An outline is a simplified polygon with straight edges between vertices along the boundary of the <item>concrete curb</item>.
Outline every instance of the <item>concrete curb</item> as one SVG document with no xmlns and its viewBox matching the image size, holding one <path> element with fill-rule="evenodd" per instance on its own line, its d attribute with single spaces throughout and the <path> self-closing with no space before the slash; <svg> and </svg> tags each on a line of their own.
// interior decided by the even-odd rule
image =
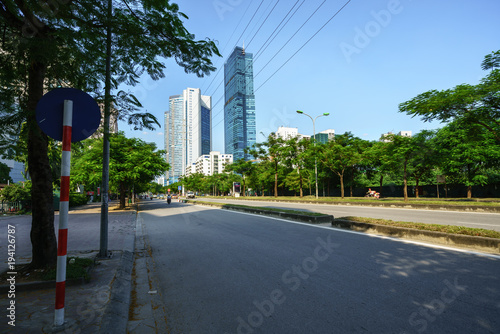
<svg viewBox="0 0 500 334">
<path fill-rule="evenodd" d="M 415 240 L 426 241 L 453 246 L 466 247 L 488 252 L 500 253 L 500 239 L 473 236 L 421 230 L 366 223 L 349 221 L 350 220 L 336 219 L 331 222 L 333 227 L 335 227 L 368 233 L 376 233 L 396 237 Z"/>
<path fill-rule="evenodd" d="M 463 235 L 413 229 L 357 222 L 336 218 L 331 215 L 318 216 L 318 217 L 271 211 L 251 208 L 224 206 L 215 204 L 197 203 L 193 201 L 184 200 L 185 203 L 193 203 L 199 205 L 211 206 L 229 210 L 246 212 L 276 217 L 298 221 L 314 224 L 329 223 L 334 227 L 369 233 L 374 233 L 407 239 L 423 241 L 451 246 L 466 247 L 481 251 L 488 252 L 500 253 L 500 239 Z"/>
<path fill-rule="evenodd" d="M 260 209 L 249 207 L 242 207 L 232 206 L 229 204 L 214 204 L 200 203 L 196 201 L 184 200 L 184 203 L 192 203 L 198 205 L 210 206 L 232 211 L 237 211 L 256 214 L 269 216 L 273 217 L 286 219 L 308 223 L 312 224 L 316 224 L 329 223 L 333 221 L 334 217 L 330 215 L 323 214 L 319 216 L 304 215 L 291 213 Z"/>
<path fill-rule="evenodd" d="M 417 209 L 448 211 L 482 212 L 500 213 L 500 207 L 494 207 L 474 205 L 453 205 L 445 206 L 438 204 L 411 204 L 385 203 L 381 200 L 378 202 L 367 203 L 357 202 L 356 203 L 337 201 L 328 202 L 301 200 L 289 200 L 281 199 L 277 200 L 273 199 L 265 199 L 268 202 L 276 202 L 304 204 L 321 204 L 328 205 L 357 206 L 380 207 L 396 208 Z M 245 199 L 239 198 L 242 202 L 247 201 L 262 201 L 263 199 L 257 198 Z"/>
<path fill-rule="evenodd" d="M 122 253 L 120 264 L 111 287 L 110 299 L 104 311 L 101 322 L 99 333 L 115 333 L 119 334 L 127 332 L 128 317 L 131 299 L 132 283 L 132 276 L 135 254 L 135 238 L 136 232 L 131 237 L 127 239 L 127 242 Z M 137 232 L 138 217 L 136 212 L 136 230 Z"/>
</svg>

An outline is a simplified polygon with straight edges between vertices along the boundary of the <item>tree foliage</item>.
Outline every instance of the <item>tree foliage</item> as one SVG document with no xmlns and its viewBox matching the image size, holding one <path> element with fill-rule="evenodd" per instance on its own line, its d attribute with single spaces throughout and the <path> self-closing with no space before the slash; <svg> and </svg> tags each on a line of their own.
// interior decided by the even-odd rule
<svg viewBox="0 0 500 334">
<path fill-rule="evenodd" d="M 0 163 L 0 183 L 5 184 L 14 182 L 10 176 L 10 168 L 5 164 L 1 162 Z"/>
<path fill-rule="evenodd" d="M 468 199 L 472 197 L 472 185 L 486 185 L 488 178 L 488 173 L 492 167 L 497 170 L 500 166 L 500 145 L 495 140 L 491 133 L 485 131 L 477 125 L 472 125 L 457 121 L 451 123 L 437 132 L 435 140 L 436 149 L 439 153 L 439 160 L 438 164 L 441 170 L 455 182 L 466 185 L 468 189 L 467 194 Z"/>
<path fill-rule="evenodd" d="M 481 125 L 493 134 L 498 142 L 500 142 L 500 69 L 497 68 L 500 61 L 500 50 L 485 57 L 482 65 L 483 69 L 493 69 L 478 85 L 462 84 L 450 89 L 440 91 L 436 90 L 427 91 L 408 101 L 400 104 L 399 111 L 412 116 L 419 116 L 425 121 L 438 120 L 444 122 L 457 120 L 470 123 Z"/>
<path fill-rule="evenodd" d="M 27 182 L 23 184 L 17 183 L 11 184 L 7 186 L 0 191 L 0 200 L 9 202 L 28 201 L 30 200 L 30 193 L 31 187 L 30 182 Z"/>
<path fill-rule="evenodd" d="M 147 143 L 141 140 L 134 138 L 126 138 L 123 133 L 119 133 L 110 136 L 110 161 L 109 170 L 111 188 L 117 191 L 120 195 L 120 207 L 125 207 L 125 195 L 135 187 L 139 189 L 142 187 L 147 189 L 151 181 L 157 176 L 164 174 L 169 167 L 163 156 L 164 152 L 156 150 L 156 145 L 152 143 Z M 102 149 L 103 141 L 100 137 L 99 139 L 86 140 L 87 148 L 82 155 L 73 158 L 72 163 L 72 169 L 74 172 L 71 180 L 75 183 L 93 186 L 101 184 L 102 170 Z M 91 187 L 85 186 L 88 190 Z"/>
<path fill-rule="evenodd" d="M 105 74 L 105 55 L 106 27 L 112 27 L 112 85 L 115 91 L 120 84 L 135 85 L 141 75 L 147 73 L 154 81 L 164 77 L 164 58 L 173 58 L 187 72 L 202 76 L 214 70 L 210 57 L 214 55 L 220 55 L 214 42 L 210 40 L 198 40 L 185 29 L 183 21 L 188 18 L 177 5 L 165 0 L 133 0 L 113 2 L 114 13 L 110 18 L 106 14 L 108 1 L 1 1 L 0 3 L 0 25 L 3 29 L 0 47 L 0 96 L 0 144 L 16 139 L 22 123 L 26 122 L 29 173 L 33 183 L 32 191 L 33 207 L 31 239 L 32 245 L 32 267 L 42 267 L 56 263 L 56 241 L 53 224 L 54 216 L 52 197 L 52 176 L 47 152 L 48 138 L 37 125 L 35 115 L 36 105 L 45 92 L 60 86 L 70 86 L 90 93 L 98 100 L 103 100 L 103 85 Z M 150 113 L 139 113 L 140 101 L 127 92 L 121 91 L 113 95 L 113 103 L 118 117 L 126 120 L 133 126 L 150 128 L 159 123 Z"/>
</svg>

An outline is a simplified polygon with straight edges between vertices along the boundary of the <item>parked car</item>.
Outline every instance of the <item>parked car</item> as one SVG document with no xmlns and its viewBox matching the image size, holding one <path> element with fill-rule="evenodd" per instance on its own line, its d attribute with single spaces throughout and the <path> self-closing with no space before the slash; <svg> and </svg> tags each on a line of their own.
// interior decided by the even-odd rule
<svg viewBox="0 0 500 334">
<path fill-rule="evenodd" d="M 186 198 L 195 198 L 195 195 L 193 191 L 188 191 L 186 195 Z"/>
</svg>

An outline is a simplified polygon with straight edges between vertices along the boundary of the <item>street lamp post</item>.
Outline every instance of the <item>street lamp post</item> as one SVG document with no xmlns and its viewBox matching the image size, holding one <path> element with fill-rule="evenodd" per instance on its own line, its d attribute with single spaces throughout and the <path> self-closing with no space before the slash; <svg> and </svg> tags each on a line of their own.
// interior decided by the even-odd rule
<svg viewBox="0 0 500 334">
<path fill-rule="evenodd" d="M 313 125 L 313 140 L 314 146 L 316 146 L 315 143 L 316 143 L 315 134 L 315 120 L 319 117 L 323 116 L 327 116 L 330 114 L 328 113 L 324 113 L 313 118 L 313 117 L 307 114 L 300 110 L 297 110 L 296 112 L 307 116 L 312 119 Z M 316 199 L 318 199 L 318 181 L 317 164 L 317 160 L 316 151 L 314 152 L 315 158 L 315 185 Z"/>
</svg>

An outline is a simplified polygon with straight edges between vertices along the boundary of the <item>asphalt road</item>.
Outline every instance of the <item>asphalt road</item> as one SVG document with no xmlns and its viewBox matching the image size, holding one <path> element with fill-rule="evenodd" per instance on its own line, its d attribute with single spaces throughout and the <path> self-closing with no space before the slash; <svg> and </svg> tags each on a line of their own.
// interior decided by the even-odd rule
<svg viewBox="0 0 500 334">
<path fill-rule="evenodd" d="M 500 333 L 500 257 L 482 255 L 413 244 L 352 232 L 285 221 L 258 216 L 174 202 L 169 206 L 163 201 L 158 200 L 142 204 L 138 218 L 142 221 L 155 265 L 154 273 L 160 283 L 159 290 L 163 302 L 170 333 L 448 333 Z"/>
<path fill-rule="evenodd" d="M 238 200 L 206 199 L 198 196 L 197 200 L 208 201 L 213 201 L 252 206 L 269 207 L 309 211 L 323 213 L 333 215 L 334 217 L 353 216 L 386 219 L 397 221 L 414 222 L 433 224 L 452 225 L 462 226 L 500 231 L 500 214 L 496 213 L 465 212 L 453 211 L 424 210 L 420 209 L 392 208 L 373 207 L 349 205 L 310 204 L 258 201 L 254 200 L 250 201 Z"/>
</svg>

